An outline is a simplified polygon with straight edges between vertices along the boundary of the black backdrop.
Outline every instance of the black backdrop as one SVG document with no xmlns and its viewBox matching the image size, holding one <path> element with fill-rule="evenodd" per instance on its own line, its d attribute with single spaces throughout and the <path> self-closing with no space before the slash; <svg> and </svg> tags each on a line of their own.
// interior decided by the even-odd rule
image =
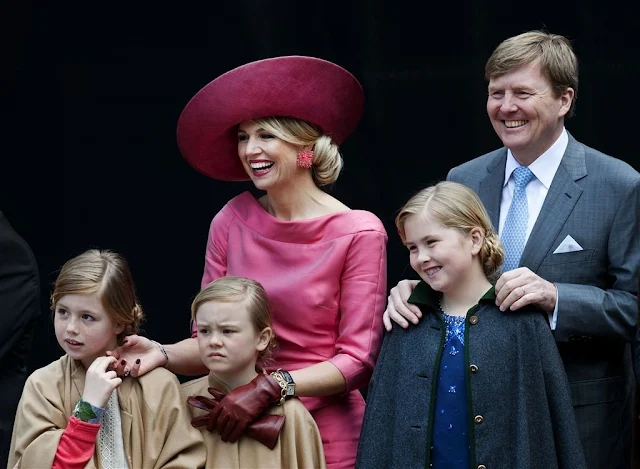
<svg viewBox="0 0 640 469">
<path fill-rule="evenodd" d="M 426 184 L 444 178 L 449 168 L 500 145 L 485 114 L 486 84 L 483 77 L 483 64 L 500 40 L 530 29 L 544 28 L 571 38 L 580 60 L 581 78 L 576 117 L 566 124 L 575 138 L 640 168 L 640 161 L 635 144 L 640 70 L 636 15 L 609 2 L 581 1 L 512 5 L 501 2 L 438 2 L 437 6 L 424 6 L 428 2 L 253 0 L 166 3 L 118 2 L 87 2 L 83 5 L 48 6 L 24 0 L 1 6 L 3 61 L 0 73 L 3 123 L 0 150 L 0 208 L 35 251 L 42 277 L 42 314 L 30 366 L 40 367 L 59 356 L 47 307 L 51 285 L 62 262 L 90 247 L 110 248 L 123 253 L 131 263 L 140 299 L 148 315 L 145 332 L 159 341 L 172 342 L 188 335 L 190 301 L 199 288 L 209 221 L 228 199 L 251 186 L 208 179 L 190 168 L 177 151 L 174 126 L 183 107 L 194 93 L 216 76 L 245 62 L 280 55 L 312 55 L 336 62 L 351 71 L 363 84 L 367 101 L 366 114 L 354 135 L 342 146 L 347 168 L 331 192 L 351 207 L 373 211 L 385 222 L 389 235 L 389 286 L 412 274 L 393 225 L 393 214 L 411 194 Z"/>
</svg>

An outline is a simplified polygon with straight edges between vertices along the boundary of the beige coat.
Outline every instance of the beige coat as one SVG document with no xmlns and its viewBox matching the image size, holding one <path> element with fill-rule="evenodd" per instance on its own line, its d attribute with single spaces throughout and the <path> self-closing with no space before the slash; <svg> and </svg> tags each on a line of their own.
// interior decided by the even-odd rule
<svg viewBox="0 0 640 469">
<path fill-rule="evenodd" d="M 321 438 L 316 424 L 311 415 L 300 401 L 295 398 L 286 401 L 283 406 L 272 406 L 268 413 L 285 416 L 285 422 L 275 447 L 271 450 L 262 444 L 248 437 L 242 437 L 234 443 L 223 442 L 217 433 L 212 433 L 201 427 L 207 449 L 206 469 L 275 468 L 300 469 L 325 469 L 326 466 Z M 213 376 L 210 375 L 181 384 L 181 393 L 185 401 L 188 396 L 195 395 L 212 396 L 207 392 L 207 387 L 214 387 L 225 392 L 229 391 L 227 387 Z M 190 407 L 193 417 L 207 414 L 202 410 Z"/>
<path fill-rule="evenodd" d="M 117 393 L 120 407 L 124 449 L 131 469 L 162 468 L 192 468 L 203 467 L 205 462 L 205 448 L 200 433 L 190 425 L 190 416 L 184 400 L 180 398 L 179 383 L 175 375 L 160 367 L 137 379 L 127 377 L 118 388 Z M 14 425 L 8 467 L 21 468 L 51 468 L 60 438 L 83 391 L 85 379 L 85 371 L 82 365 L 66 355 L 49 365 L 34 372 L 26 382 L 18 408 Z M 101 468 L 100 459 L 97 450 L 85 468 Z"/>
</svg>

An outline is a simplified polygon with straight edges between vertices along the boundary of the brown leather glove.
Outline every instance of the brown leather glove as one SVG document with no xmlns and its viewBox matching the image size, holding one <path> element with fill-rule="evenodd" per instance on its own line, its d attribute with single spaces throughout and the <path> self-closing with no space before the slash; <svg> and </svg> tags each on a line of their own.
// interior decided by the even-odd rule
<svg viewBox="0 0 640 469">
<path fill-rule="evenodd" d="M 246 429 L 244 434 L 266 446 L 270 449 L 274 448 L 285 421 L 285 415 L 280 415 L 264 414 L 249 425 Z M 191 423 L 195 428 L 205 426 L 208 431 L 215 431 L 215 423 L 211 419 L 211 412 L 219 403 L 218 401 L 224 398 L 225 394 L 213 388 L 209 388 L 209 392 L 214 396 L 214 399 L 203 396 L 191 396 L 187 398 L 187 403 L 192 406 L 209 412 L 209 414 L 192 418 Z"/>
<path fill-rule="evenodd" d="M 211 412 L 211 421 L 215 423 L 216 428 L 223 441 L 235 442 L 248 426 L 252 422 L 266 410 L 269 406 L 278 402 L 282 395 L 282 388 L 274 377 L 264 374 L 260 374 L 247 384 L 236 388 L 223 397 Z"/>
</svg>

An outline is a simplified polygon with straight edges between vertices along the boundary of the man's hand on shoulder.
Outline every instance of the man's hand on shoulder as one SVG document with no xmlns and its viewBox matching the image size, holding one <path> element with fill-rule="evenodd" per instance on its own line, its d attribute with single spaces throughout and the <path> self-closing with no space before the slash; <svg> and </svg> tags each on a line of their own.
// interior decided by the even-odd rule
<svg viewBox="0 0 640 469">
<path fill-rule="evenodd" d="M 529 269 L 525 267 L 521 267 L 516 269 L 503 273 L 496 283 L 495 287 L 496 293 L 496 304 L 502 312 L 508 309 L 513 311 L 520 309 L 529 304 L 534 304 L 540 307 L 548 313 L 553 312 L 557 301 L 557 289 L 555 285 L 538 276 Z"/>
<path fill-rule="evenodd" d="M 392 330 L 392 321 L 404 328 L 408 327 L 408 321 L 417 324 L 422 315 L 421 311 L 417 306 L 407 303 L 407 301 L 419 281 L 413 280 L 401 280 L 397 286 L 391 289 L 388 299 L 388 304 L 383 316 L 383 322 L 387 331 Z"/>
</svg>

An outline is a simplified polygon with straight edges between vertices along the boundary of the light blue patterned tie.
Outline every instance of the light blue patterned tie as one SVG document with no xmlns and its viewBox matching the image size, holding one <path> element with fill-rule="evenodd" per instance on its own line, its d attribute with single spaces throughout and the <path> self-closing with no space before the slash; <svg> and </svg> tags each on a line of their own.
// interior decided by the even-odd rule
<svg viewBox="0 0 640 469">
<path fill-rule="evenodd" d="M 504 272 L 517 268 L 525 245 L 526 233 L 528 221 L 528 206 L 526 192 L 526 185 L 536 176 L 525 166 L 520 166 L 514 170 L 513 175 L 515 182 L 515 187 L 512 201 L 506 218 L 501 237 L 505 249 Z"/>
</svg>

